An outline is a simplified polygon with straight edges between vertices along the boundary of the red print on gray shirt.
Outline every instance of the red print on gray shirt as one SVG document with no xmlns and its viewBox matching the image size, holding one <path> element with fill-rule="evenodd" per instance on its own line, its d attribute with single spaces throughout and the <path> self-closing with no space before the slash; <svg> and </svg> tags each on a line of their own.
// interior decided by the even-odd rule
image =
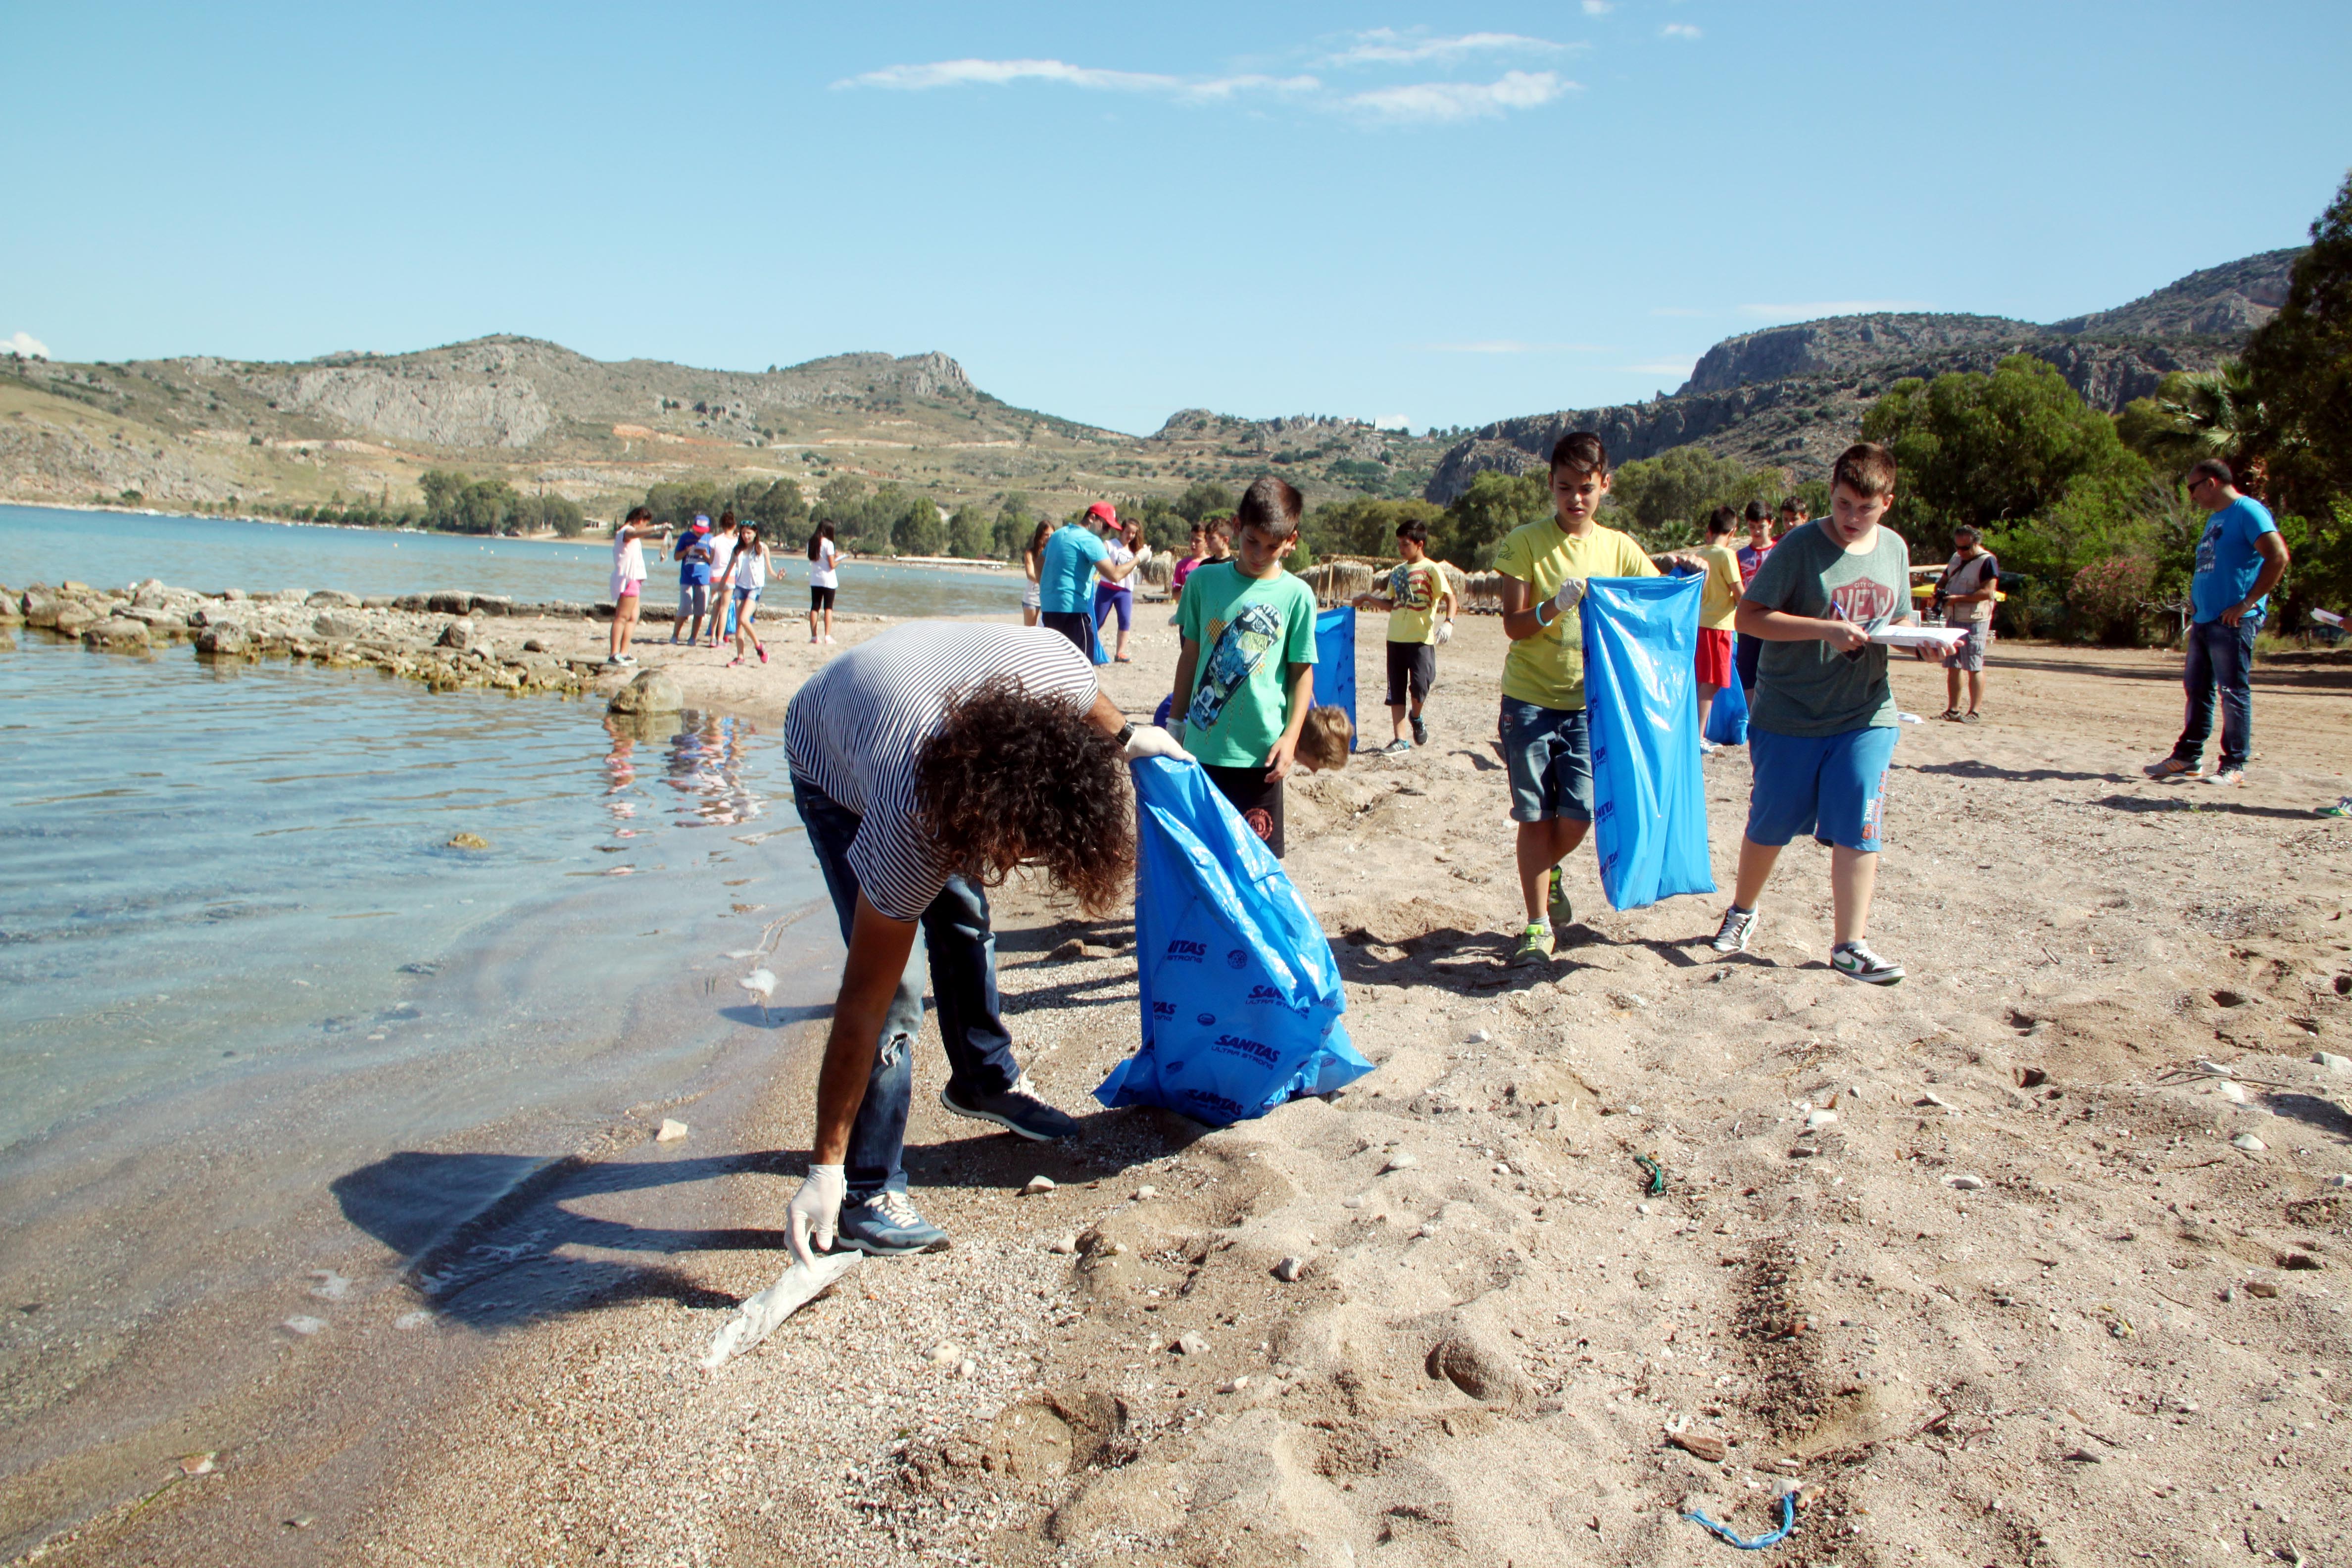
<svg viewBox="0 0 2352 1568">
<path fill-rule="evenodd" d="M 1864 577 L 1831 590 L 1831 604 L 1843 618 L 1857 624 L 1868 624 L 1892 614 L 1900 601 L 1896 588 Z"/>
</svg>

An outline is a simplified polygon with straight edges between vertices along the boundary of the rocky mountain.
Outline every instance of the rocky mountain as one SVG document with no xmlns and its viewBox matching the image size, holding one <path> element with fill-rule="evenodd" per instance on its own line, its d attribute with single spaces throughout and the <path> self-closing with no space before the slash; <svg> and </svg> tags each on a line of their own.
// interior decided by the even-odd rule
<svg viewBox="0 0 2352 1568">
<path fill-rule="evenodd" d="M 1848 442 L 1871 402 L 1897 378 L 1991 369 L 2003 356 L 2026 352 L 2054 364 L 2084 400 L 2111 413 L 2151 392 L 2169 371 L 2208 369 L 2231 354 L 2282 303 L 2297 249 L 2284 248 L 2195 273 L 2126 306 L 2045 325 L 2002 318 L 1948 313 L 1877 313 L 1832 318 L 1744 333 L 1714 345 L 1676 393 L 1644 403 L 1498 420 L 1462 439 L 1442 456 L 1424 493 L 1441 505 L 1459 496 L 1480 471 L 1522 472 L 1541 468 L 1559 436 L 1580 428 L 1601 434 L 1615 458 L 1631 461 L 1696 441 L 1721 456 L 1820 473 Z"/>
<path fill-rule="evenodd" d="M 1013 406 L 980 390 L 947 354 L 849 353 L 755 373 L 702 369 L 658 361 L 599 362 L 551 342 L 503 334 L 406 354 L 339 353 L 289 365 L 203 356 L 110 364 L 50 363 L 0 355 L 0 498 L 186 506 L 294 505 L 413 498 L 425 470 L 448 468 L 572 499 L 605 517 L 662 482 L 797 479 L 809 493 L 837 476 L 905 485 L 949 506 L 1020 490 L 1056 510 L 1097 499 L 1173 493 L 1202 479 L 1234 488 L 1269 469 L 1291 474 L 1320 500 L 1350 494 L 1417 495 L 1433 468 L 1440 444 L 1318 416 L 1257 422 L 1187 409 L 1154 436 L 1139 438 Z"/>
</svg>

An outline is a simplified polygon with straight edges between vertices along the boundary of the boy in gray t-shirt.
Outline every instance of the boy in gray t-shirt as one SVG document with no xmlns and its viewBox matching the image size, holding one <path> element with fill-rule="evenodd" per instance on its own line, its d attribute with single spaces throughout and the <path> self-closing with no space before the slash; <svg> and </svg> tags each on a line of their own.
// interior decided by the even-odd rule
<svg viewBox="0 0 2352 1568">
<path fill-rule="evenodd" d="M 1738 634 L 1762 643 L 1750 723 L 1753 784 L 1733 903 L 1711 944 L 1719 953 L 1746 951 L 1754 929 L 1757 901 L 1783 847 L 1806 833 L 1831 847 L 1834 919 L 1831 967 L 1849 978 L 1880 985 L 1900 982 L 1904 969 L 1873 952 L 1864 941 L 1880 841 L 1885 778 L 1895 742 L 1897 714 L 1887 674 L 1888 648 L 1870 641 L 1870 633 L 1891 621 L 1911 619 L 1907 547 L 1882 521 L 1895 498 L 1895 465 L 1885 447 L 1862 443 L 1849 448 L 1835 464 L 1831 514 L 1791 532 L 1778 542 L 1746 590 L 1735 616 Z"/>
</svg>

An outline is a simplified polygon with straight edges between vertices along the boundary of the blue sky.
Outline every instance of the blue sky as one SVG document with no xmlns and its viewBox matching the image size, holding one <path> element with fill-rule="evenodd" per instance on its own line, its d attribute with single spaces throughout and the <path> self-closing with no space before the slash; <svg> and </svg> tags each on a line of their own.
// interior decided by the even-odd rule
<svg viewBox="0 0 2352 1568">
<path fill-rule="evenodd" d="M 2123 302 L 2198 268 L 2299 241 L 2352 160 L 2352 5 L 1768 5 L 1727 0 L 1255 5 L 46 6 L 0 0 L 0 51 L 10 62 L 0 209 L 0 326 L 73 360 L 210 353 L 254 359 L 418 348 L 500 331 L 546 337 L 593 355 L 755 369 L 848 350 L 944 351 L 1008 401 L 1136 432 L 1190 405 L 1258 416 L 1312 411 L 1450 426 L 1671 391 L 1710 342 L 1765 324 L 1855 309 L 1916 307 L 2051 319 Z"/>
</svg>

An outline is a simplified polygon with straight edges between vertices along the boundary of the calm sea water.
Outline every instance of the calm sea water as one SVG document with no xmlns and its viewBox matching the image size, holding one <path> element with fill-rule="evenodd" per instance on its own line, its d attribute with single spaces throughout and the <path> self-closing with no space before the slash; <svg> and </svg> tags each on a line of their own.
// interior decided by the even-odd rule
<svg viewBox="0 0 2352 1568">
<path fill-rule="evenodd" d="M 790 798 L 780 734 L 761 722 L 688 712 L 632 734 L 588 702 L 428 690 L 372 671 L 110 658 L 26 630 L 0 669 L 0 1462 L 12 1475 L 102 1436 L 125 1406 L 145 1420 L 204 1406 L 265 1375 L 287 1315 L 342 1310 L 314 1297 L 314 1272 L 382 1256 L 337 1207 L 336 1184 L 421 1151 L 471 1150 L 483 1191 L 433 1190 L 412 1223 L 376 1201 L 374 1235 L 423 1237 L 579 1140 L 772 1068 L 787 1017 L 823 1007 L 837 967 L 838 940 Z M 785 978 L 766 1010 L 735 982 L 761 962 Z M 462 831 L 488 847 L 450 847 Z"/>
<path fill-rule="evenodd" d="M 457 590 L 504 595 L 521 599 L 593 602 L 608 593 L 611 546 L 600 543 L 536 542 L 267 521 L 0 505 L 0 585 L 73 579 L 111 588 L 152 578 L 198 591 L 330 588 L 365 595 Z M 907 616 L 1003 613 L 1019 607 L 1024 581 L 1018 572 L 910 566 L 853 560 L 842 568 L 838 606 L 842 611 Z M 786 589 L 806 585 L 806 560 L 788 552 L 782 558 Z M 675 582 L 674 569 L 656 568 L 654 588 Z M 790 593 L 774 601 L 791 609 Z"/>
</svg>

